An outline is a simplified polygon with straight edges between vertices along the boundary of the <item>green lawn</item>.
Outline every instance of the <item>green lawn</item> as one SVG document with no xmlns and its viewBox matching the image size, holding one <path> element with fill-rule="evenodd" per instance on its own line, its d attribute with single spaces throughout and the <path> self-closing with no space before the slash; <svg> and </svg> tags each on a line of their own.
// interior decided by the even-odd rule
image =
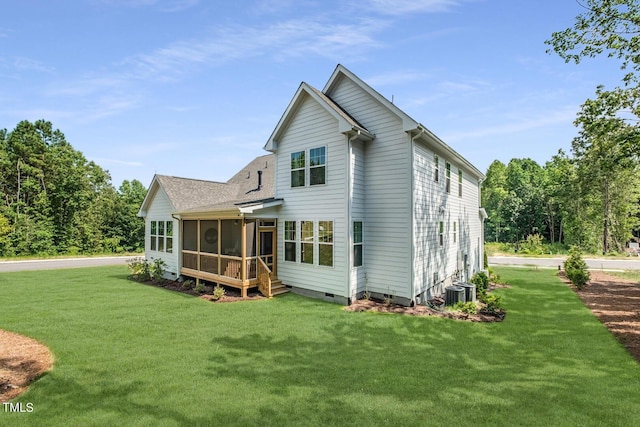
<svg viewBox="0 0 640 427">
<path fill-rule="evenodd" d="M 487 324 L 382 314 L 344 312 L 339 306 L 290 294 L 275 299 L 228 304 L 217 304 L 128 281 L 124 266 L 84 269 L 0 274 L 0 327 L 34 337 L 49 346 L 56 356 L 55 368 L 15 401 L 33 403 L 33 413 L 6 413 L 0 405 L 0 425 L 370 425 L 444 425 L 548 426 L 637 425 L 640 418 L 640 367 L 570 291 L 547 270 L 495 269 L 514 287 L 500 290 L 508 313 L 503 323 Z"/>
</svg>

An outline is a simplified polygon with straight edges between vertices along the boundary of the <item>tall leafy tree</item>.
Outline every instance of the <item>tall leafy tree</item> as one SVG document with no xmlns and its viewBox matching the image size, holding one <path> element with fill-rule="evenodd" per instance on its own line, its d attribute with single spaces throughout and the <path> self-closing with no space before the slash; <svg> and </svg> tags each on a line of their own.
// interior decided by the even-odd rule
<svg viewBox="0 0 640 427">
<path fill-rule="evenodd" d="M 567 62 L 580 63 L 582 59 L 603 56 L 610 58 L 622 70 L 621 85 L 617 87 L 606 89 L 602 86 L 597 87 L 595 99 L 587 100 L 579 117 L 586 123 L 590 117 L 610 117 L 614 116 L 634 118 L 633 124 L 637 125 L 637 120 L 640 116 L 640 38 L 640 0 L 584 0 L 581 4 L 585 11 L 578 15 L 573 26 L 562 31 L 554 32 L 549 40 L 545 42 L 552 47 L 548 51 L 554 51 Z M 637 154 L 640 150 L 640 146 L 635 140 L 633 145 L 628 145 L 627 149 Z"/>
</svg>

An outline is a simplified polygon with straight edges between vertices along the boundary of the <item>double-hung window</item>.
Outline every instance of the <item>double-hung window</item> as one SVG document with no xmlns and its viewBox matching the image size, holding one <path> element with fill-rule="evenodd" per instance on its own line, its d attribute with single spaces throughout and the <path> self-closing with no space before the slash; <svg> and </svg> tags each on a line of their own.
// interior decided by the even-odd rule
<svg viewBox="0 0 640 427">
<path fill-rule="evenodd" d="M 353 263 L 354 267 L 359 267 L 363 265 L 363 221 L 353 221 Z"/>
<path fill-rule="evenodd" d="M 451 167 L 450 163 L 447 162 L 446 165 L 446 182 L 445 180 L 446 192 L 449 193 L 450 193 L 451 181 Z"/>
<path fill-rule="evenodd" d="M 285 261 L 290 261 L 295 262 L 297 259 L 297 250 L 296 225 L 296 221 L 284 221 L 284 229 Z"/>
<path fill-rule="evenodd" d="M 454 221 L 453 224 L 453 243 L 456 243 L 457 241 L 457 222 Z"/>
<path fill-rule="evenodd" d="M 327 164 L 326 147 L 318 147 L 307 150 L 292 153 L 291 154 L 290 169 L 291 173 L 290 177 L 291 187 L 304 187 L 308 184 L 306 179 L 308 176 L 310 186 L 327 184 Z M 307 156 L 309 160 L 307 163 Z"/>
<path fill-rule="evenodd" d="M 326 147 L 320 147 L 318 148 L 314 148 L 309 150 L 309 159 L 310 181 L 310 185 L 320 185 L 326 183 Z"/>
<path fill-rule="evenodd" d="M 305 156 L 305 151 L 300 151 L 291 154 L 291 187 L 305 187 L 305 169 L 306 165 Z"/>
<path fill-rule="evenodd" d="M 439 223 L 439 244 L 441 247 L 444 246 L 444 224 L 441 220 Z"/>
<path fill-rule="evenodd" d="M 434 155 L 434 180 L 435 182 L 439 182 L 439 157 L 436 155 Z"/>
<path fill-rule="evenodd" d="M 151 221 L 150 228 L 150 250 L 162 252 L 172 253 L 173 245 L 173 221 Z"/>
<path fill-rule="evenodd" d="M 314 264 L 314 225 L 313 221 L 301 221 L 301 262 L 303 263 Z"/>
<path fill-rule="evenodd" d="M 318 225 L 319 265 L 328 266 L 333 266 L 333 254 L 334 240 L 333 221 L 319 221 Z"/>
<path fill-rule="evenodd" d="M 462 197 L 463 183 L 463 174 L 462 170 L 458 170 L 458 193 L 459 197 Z"/>
</svg>

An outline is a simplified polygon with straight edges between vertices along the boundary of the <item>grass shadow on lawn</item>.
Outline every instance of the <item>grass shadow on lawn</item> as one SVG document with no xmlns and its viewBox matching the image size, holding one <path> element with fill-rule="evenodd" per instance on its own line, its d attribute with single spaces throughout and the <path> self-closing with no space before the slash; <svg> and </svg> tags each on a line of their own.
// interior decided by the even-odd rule
<svg viewBox="0 0 640 427">
<path fill-rule="evenodd" d="M 0 302 L 1 326 L 36 337 L 53 349 L 58 361 L 51 372 L 18 400 L 35 404 L 34 414 L 0 414 L 0 423 L 11 420 L 13 425 L 62 424 L 192 425 L 370 425 L 391 424 L 414 425 L 632 425 L 640 416 L 637 399 L 640 395 L 640 367 L 568 289 L 550 273 L 500 269 L 500 274 L 514 286 L 496 292 L 504 296 L 507 318 L 501 323 L 472 323 L 436 318 L 421 318 L 386 314 L 346 312 L 339 306 L 290 294 L 269 300 L 217 305 L 192 297 L 127 281 L 108 267 L 87 272 L 30 275 L 23 291 L 2 281 L 24 279 L 22 275 L 0 276 L 0 290 L 11 304 Z M 87 279 L 102 273 L 116 277 L 94 281 L 87 285 Z M 47 277 L 53 283 L 33 282 Z"/>
</svg>

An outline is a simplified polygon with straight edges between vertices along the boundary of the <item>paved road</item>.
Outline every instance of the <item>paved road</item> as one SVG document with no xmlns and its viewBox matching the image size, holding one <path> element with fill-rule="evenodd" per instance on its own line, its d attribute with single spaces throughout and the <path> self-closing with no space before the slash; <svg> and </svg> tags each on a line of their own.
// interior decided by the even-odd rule
<svg viewBox="0 0 640 427">
<path fill-rule="evenodd" d="M 548 258 L 529 258 L 521 257 L 499 256 L 492 256 L 487 258 L 490 265 L 534 265 L 544 267 L 552 267 L 557 268 L 558 265 L 562 265 L 566 257 Z M 625 270 L 640 270 L 640 258 L 635 257 L 626 259 L 586 258 L 584 259 L 590 269 L 602 269 Z"/>
<path fill-rule="evenodd" d="M 74 258 L 64 259 L 31 260 L 9 261 L 0 262 L 0 272 L 8 272 L 34 270 L 61 269 L 70 268 L 116 265 L 125 265 L 127 261 L 133 256 L 110 256 L 108 257 Z"/>
</svg>

